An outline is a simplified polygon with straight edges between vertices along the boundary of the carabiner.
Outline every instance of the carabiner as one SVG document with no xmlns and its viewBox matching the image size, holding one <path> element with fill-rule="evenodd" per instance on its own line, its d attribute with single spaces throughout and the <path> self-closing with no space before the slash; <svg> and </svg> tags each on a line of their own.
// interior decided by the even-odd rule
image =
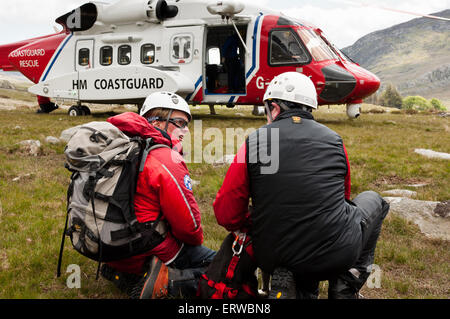
<svg viewBox="0 0 450 319">
<path fill-rule="evenodd" d="M 235 242 L 234 240 L 232 247 L 232 250 L 234 254 L 234 256 L 239 256 L 242 252 L 244 245 L 244 243 L 246 238 L 246 234 L 245 232 L 242 238 L 242 244 L 240 246 L 238 251 L 236 251 L 235 247 L 239 242 L 240 238 L 239 234 L 238 236 L 236 236 Z"/>
</svg>

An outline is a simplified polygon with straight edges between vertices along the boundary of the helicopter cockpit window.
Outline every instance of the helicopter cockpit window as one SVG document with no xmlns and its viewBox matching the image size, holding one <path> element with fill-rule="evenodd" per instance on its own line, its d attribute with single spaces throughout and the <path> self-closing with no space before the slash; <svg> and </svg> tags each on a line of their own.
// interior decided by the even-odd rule
<svg viewBox="0 0 450 319">
<path fill-rule="evenodd" d="M 192 40 L 192 35 L 177 35 L 172 38 L 171 54 L 171 58 L 174 63 L 189 63 L 192 59 L 192 47 L 193 49 Z"/>
<path fill-rule="evenodd" d="M 100 64 L 104 66 L 107 66 L 112 64 L 113 54 L 113 48 L 110 46 L 105 46 L 100 49 Z"/>
<path fill-rule="evenodd" d="M 154 44 L 145 44 L 141 46 L 141 63 L 146 64 L 151 64 L 154 62 L 155 56 L 155 48 Z"/>
<path fill-rule="evenodd" d="M 79 60 L 78 62 L 80 66 L 88 66 L 89 64 L 90 50 L 87 48 L 81 48 L 79 51 L 78 60 Z"/>
<path fill-rule="evenodd" d="M 126 65 L 131 63 L 131 46 L 127 45 L 123 45 L 118 48 L 118 63 L 121 65 Z"/>
<path fill-rule="evenodd" d="M 310 52 L 313 57 L 315 61 L 321 61 L 333 59 L 339 59 L 336 55 L 328 46 L 321 37 L 316 34 L 313 30 L 307 29 L 298 29 L 298 33 Z"/>
<path fill-rule="evenodd" d="M 279 30 L 273 30 L 270 35 L 269 56 L 269 64 L 273 66 L 280 65 L 306 63 L 310 60 L 307 54 L 292 30 L 290 29 L 281 29 Z"/>
</svg>

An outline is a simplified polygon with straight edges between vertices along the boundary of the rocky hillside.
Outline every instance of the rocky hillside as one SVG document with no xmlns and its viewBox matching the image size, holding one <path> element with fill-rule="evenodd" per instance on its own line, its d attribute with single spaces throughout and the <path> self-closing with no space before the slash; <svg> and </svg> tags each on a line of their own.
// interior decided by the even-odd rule
<svg viewBox="0 0 450 319">
<path fill-rule="evenodd" d="M 426 18 L 416 18 L 405 23 L 399 24 L 389 28 L 371 33 L 363 37 L 350 46 L 342 49 L 347 55 L 362 66 L 378 75 L 384 84 L 391 82 L 396 85 L 402 95 L 421 95 L 427 98 L 435 97 L 450 102 L 450 22 Z M 450 18 L 450 9 L 433 14 L 442 17 Z"/>
</svg>

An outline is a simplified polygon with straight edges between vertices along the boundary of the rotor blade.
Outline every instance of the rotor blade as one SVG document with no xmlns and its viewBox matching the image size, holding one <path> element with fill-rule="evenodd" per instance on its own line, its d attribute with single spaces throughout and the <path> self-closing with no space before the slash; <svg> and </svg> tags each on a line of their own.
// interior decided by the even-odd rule
<svg viewBox="0 0 450 319">
<path fill-rule="evenodd" d="M 442 17 L 431 15 L 422 14 L 413 12 L 395 9 L 389 8 L 384 7 L 375 5 L 366 4 L 363 6 L 369 6 L 385 10 L 402 13 L 414 15 L 423 17 L 441 20 L 446 21 L 450 21 L 450 19 Z"/>
<path fill-rule="evenodd" d="M 366 7 L 372 7 L 384 10 L 395 12 L 408 14 L 423 17 L 441 20 L 446 21 L 450 21 L 450 19 L 448 18 L 441 17 L 432 15 L 421 14 L 419 13 L 402 10 L 385 7 L 372 4 L 364 3 L 360 3 L 352 1 L 348 1 L 344 0 L 345 1 L 339 1 L 340 3 L 344 2 L 349 4 L 361 6 Z M 336 0 L 334 1 L 337 2 Z"/>
</svg>

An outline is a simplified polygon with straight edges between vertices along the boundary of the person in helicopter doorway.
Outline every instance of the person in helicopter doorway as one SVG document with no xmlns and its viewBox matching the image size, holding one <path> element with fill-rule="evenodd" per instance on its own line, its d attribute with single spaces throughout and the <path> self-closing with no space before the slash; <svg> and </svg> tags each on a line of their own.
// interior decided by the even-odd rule
<svg viewBox="0 0 450 319">
<path fill-rule="evenodd" d="M 222 61 L 224 65 L 227 72 L 228 88 L 228 93 L 245 93 L 244 72 L 244 66 L 240 56 L 240 47 L 239 49 L 240 40 L 239 35 L 235 32 L 227 38 L 224 44 L 221 49 Z M 242 37 L 242 32 L 240 32 L 240 33 Z"/>
<path fill-rule="evenodd" d="M 329 280 L 328 298 L 359 298 L 359 291 L 371 273 L 375 249 L 383 221 L 389 210 L 389 206 L 380 195 L 372 191 L 365 191 L 350 201 L 350 168 L 347 153 L 341 137 L 335 132 L 314 120 L 312 110 L 317 108 L 317 95 L 315 86 L 307 76 L 296 72 L 288 72 L 275 77 L 268 86 L 264 97 L 267 125 L 250 134 L 238 152 L 227 173 L 213 205 L 217 222 L 229 231 L 239 230 L 243 227 L 249 227 L 257 264 L 265 272 L 272 274 L 270 299 L 318 299 L 319 281 Z M 249 197 L 252 201 L 252 213 L 248 211 Z"/>
<path fill-rule="evenodd" d="M 199 277 L 203 274 L 216 252 L 202 245 L 203 239 L 200 211 L 192 191 L 192 185 L 189 173 L 183 158 L 180 143 L 189 130 L 188 125 L 192 118 L 190 112 L 189 106 L 181 96 L 167 92 L 157 92 L 149 95 L 144 102 L 139 115 L 129 112 L 107 119 L 122 130 L 137 132 L 141 135 L 150 135 L 154 141 L 165 146 L 153 150 L 148 154 L 143 171 L 139 174 L 134 202 L 136 218 L 141 223 L 158 222 L 156 230 L 164 237 L 163 241 L 149 252 L 126 259 L 104 264 L 101 270 L 103 277 L 112 281 L 121 289 L 125 291 L 133 298 L 149 299 L 171 297 L 191 298 L 196 296 Z"/>
</svg>

